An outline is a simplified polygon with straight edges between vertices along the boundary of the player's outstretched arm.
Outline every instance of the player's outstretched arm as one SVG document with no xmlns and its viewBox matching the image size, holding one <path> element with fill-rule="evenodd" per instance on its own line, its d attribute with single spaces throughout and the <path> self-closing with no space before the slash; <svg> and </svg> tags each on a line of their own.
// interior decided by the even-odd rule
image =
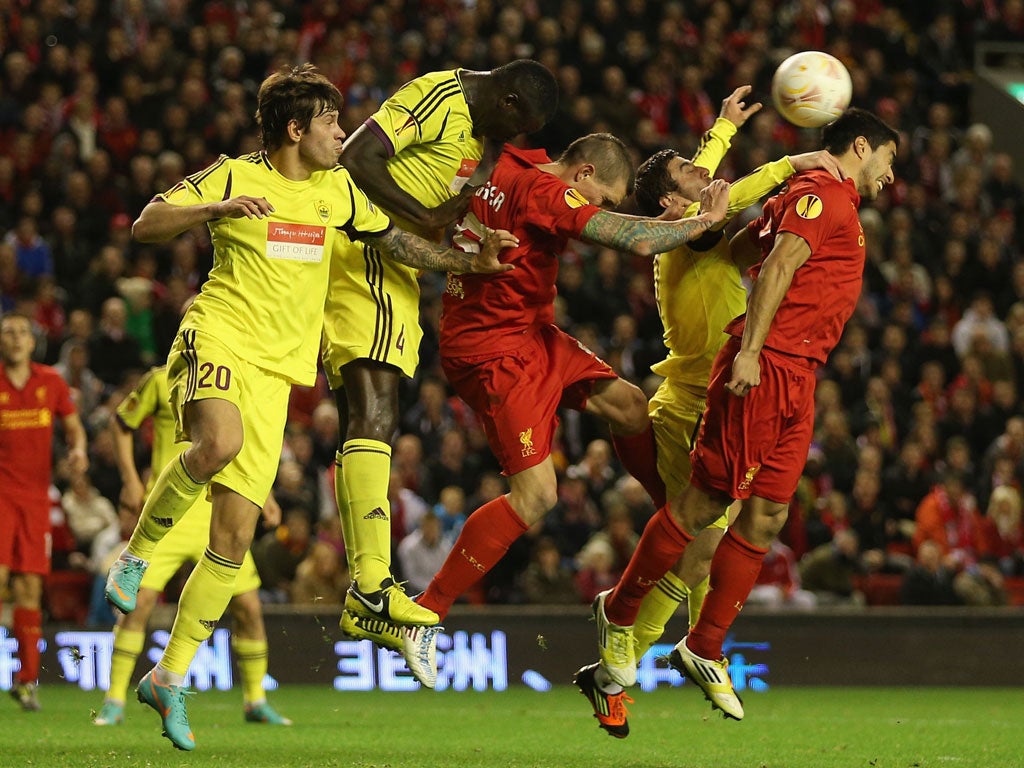
<svg viewBox="0 0 1024 768">
<path fill-rule="evenodd" d="M 465 210 L 475 190 L 490 174 L 500 154 L 502 145 L 493 143 L 485 145 L 485 154 L 469 182 L 452 198 L 435 208 L 428 208 L 398 185 L 387 169 L 388 151 L 384 144 L 367 126 L 363 124 L 345 142 L 339 161 L 349 172 L 355 182 L 372 201 L 396 216 L 409 222 L 421 230 L 430 232 L 441 229 L 459 217 Z"/>
<path fill-rule="evenodd" d="M 671 250 L 686 242 L 694 239 L 725 218 L 728 207 L 729 184 L 723 180 L 715 180 L 702 191 L 700 213 L 692 217 L 674 221 L 630 216 L 602 211 L 595 214 L 580 233 L 583 240 L 644 256 L 651 256 Z"/>
<path fill-rule="evenodd" d="M 818 169 L 824 170 L 840 181 L 845 180 L 846 176 L 837 158 L 826 150 L 818 150 L 810 152 L 789 156 L 789 160 L 796 172 Z"/>
<path fill-rule="evenodd" d="M 801 236 L 788 232 L 782 232 L 778 237 L 772 250 L 764 260 L 748 301 L 744 330 L 740 350 L 734 358 L 731 379 L 724 387 L 735 396 L 744 396 L 760 383 L 760 355 L 774 317 L 792 281 L 797 269 L 805 263 L 811 254 L 810 246 Z"/>
<path fill-rule="evenodd" d="M 161 242 L 172 238 L 194 227 L 219 218 L 264 218 L 276 209 L 265 198 L 242 195 L 230 199 L 216 202 L 182 206 L 173 205 L 161 200 L 155 200 L 147 204 L 132 227 L 132 236 L 139 242 Z"/>
<path fill-rule="evenodd" d="M 498 253 L 505 248 L 518 246 L 518 239 L 508 231 L 487 229 L 479 253 L 468 253 L 452 248 L 445 248 L 394 226 L 382 236 L 362 238 L 364 242 L 395 261 L 417 269 L 442 272 L 492 274 L 514 270 L 514 265 L 501 263 L 498 259 Z"/>
</svg>

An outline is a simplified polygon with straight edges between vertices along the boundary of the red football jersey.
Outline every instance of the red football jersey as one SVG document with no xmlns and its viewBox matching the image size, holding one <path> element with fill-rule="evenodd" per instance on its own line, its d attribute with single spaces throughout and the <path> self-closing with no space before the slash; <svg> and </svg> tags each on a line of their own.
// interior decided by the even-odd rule
<svg viewBox="0 0 1024 768">
<path fill-rule="evenodd" d="M 4 365 L 0 364 L 0 493 L 16 492 L 46 495 L 51 481 L 52 467 L 52 443 L 55 417 L 63 418 L 75 412 L 69 388 L 57 372 L 49 366 L 32 363 L 29 377 L 24 387 L 18 390 L 8 378 Z"/>
<path fill-rule="evenodd" d="M 790 232 L 803 238 L 811 247 L 811 256 L 796 272 L 772 322 L 765 346 L 787 354 L 808 358 L 822 364 L 839 341 L 845 324 L 852 315 L 860 295 L 866 254 L 864 235 L 857 212 L 860 196 L 852 179 L 840 182 L 825 171 L 815 170 L 794 175 L 782 192 L 766 201 L 761 216 L 748 225 L 748 234 L 757 239 L 765 257 L 769 254 L 780 232 Z M 745 315 L 729 324 L 725 331 L 733 335 L 742 336 Z M 756 281 L 761 267 L 761 262 L 750 269 L 750 275 Z"/>
<path fill-rule="evenodd" d="M 569 239 L 577 238 L 589 219 L 601 209 L 590 204 L 581 194 L 550 173 L 539 170 L 535 165 L 551 162 L 544 150 L 523 150 L 507 145 L 488 182 L 477 191 L 467 213 L 457 225 L 454 246 L 469 252 L 478 251 L 485 227 L 508 230 L 519 238 L 519 246 L 500 253 L 501 261 L 515 264 L 516 270 L 498 275 L 449 275 L 443 302 L 440 345 L 443 355 L 467 356 L 513 349 L 521 344 L 523 335 L 531 325 L 552 323 L 559 258 Z"/>
</svg>

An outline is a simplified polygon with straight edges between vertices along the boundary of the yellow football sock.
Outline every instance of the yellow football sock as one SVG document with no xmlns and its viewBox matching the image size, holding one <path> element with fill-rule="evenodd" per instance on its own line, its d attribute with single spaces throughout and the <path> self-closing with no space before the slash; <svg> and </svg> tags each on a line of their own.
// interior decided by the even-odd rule
<svg viewBox="0 0 1024 768">
<path fill-rule="evenodd" d="M 172 631 L 160 663 L 162 668 L 172 673 L 184 676 L 200 644 L 211 636 L 233 595 L 236 577 L 241 565 L 217 554 L 207 548 L 186 582 L 181 594 Z"/>
<path fill-rule="evenodd" d="M 688 613 L 689 627 L 693 628 L 699 619 L 701 608 L 709 590 L 709 582 L 710 576 L 703 579 L 699 584 L 689 589 L 689 594 L 687 598 L 688 604 Z"/>
<path fill-rule="evenodd" d="M 643 599 L 634 624 L 634 647 L 638 661 L 662 635 L 667 624 L 680 604 L 687 596 L 687 589 L 684 583 L 673 573 L 669 571 Z"/>
<path fill-rule="evenodd" d="M 183 458 L 180 454 L 177 459 L 170 462 L 159 475 L 145 503 L 138 522 L 127 546 L 127 550 L 130 554 L 147 561 L 151 559 L 154 549 L 170 529 L 192 506 L 208 484 L 196 482 L 189 474 L 185 467 Z"/>
<path fill-rule="evenodd" d="M 343 535 L 348 568 L 351 581 L 358 583 L 358 571 L 355 553 L 357 549 L 355 542 L 355 531 L 350 518 L 347 488 L 345 484 L 342 466 L 342 452 L 337 450 L 334 480 L 335 496 L 339 512 Z"/>
<path fill-rule="evenodd" d="M 137 659 L 143 649 L 145 642 L 145 632 L 126 630 L 121 627 L 115 626 L 113 632 L 114 640 L 110 674 L 110 682 L 105 699 L 122 704 L 126 701 L 127 689 L 136 665 Z"/>
<path fill-rule="evenodd" d="M 232 636 L 232 645 L 241 678 L 243 693 L 243 699 L 245 703 L 260 702 L 266 698 L 263 683 L 268 667 L 268 646 L 266 638 L 256 639 L 241 638 Z"/>
<path fill-rule="evenodd" d="M 391 548 L 390 505 L 387 494 L 390 477 L 391 451 L 390 446 L 379 441 L 367 439 L 352 439 L 345 442 L 342 448 L 343 465 L 342 472 L 348 498 L 348 516 L 353 535 L 353 557 L 354 569 L 360 576 L 359 586 L 368 591 L 376 590 L 381 582 L 390 576 Z"/>
</svg>

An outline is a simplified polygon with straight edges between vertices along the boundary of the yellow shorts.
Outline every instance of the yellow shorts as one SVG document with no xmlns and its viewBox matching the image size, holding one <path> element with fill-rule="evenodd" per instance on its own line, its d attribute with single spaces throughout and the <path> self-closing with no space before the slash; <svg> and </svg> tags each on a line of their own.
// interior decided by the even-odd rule
<svg viewBox="0 0 1024 768">
<path fill-rule="evenodd" d="M 413 377 L 418 363 L 418 350 L 422 336 L 419 320 L 419 304 L 420 292 L 415 270 L 392 261 L 373 249 L 358 242 L 336 247 L 332 258 L 329 288 L 325 306 L 322 350 L 323 364 L 332 390 L 342 387 L 340 368 L 355 359 L 368 359 L 398 367 L 406 376 Z"/>
<path fill-rule="evenodd" d="M 197 563 L 207 547 L 212 510 L 211 503 L 205 498 L 200 498 L 189 510 L 168 532 L 156 547 L 140 585 L 143 588 L 162 592 L 171 578 L 184 563 Z M 240 595 L 259 588 L 261 584 L 251 553 L 247 551 L 236 579 L 234 595 Z"/>
<path fill-rule="evenodd" d="M 171 405 L 175 415 L 177 437 L 179 441 L 190 439 L 183 417 L 184 405 L 190 402 L 207 399 L 222 399 L 235 404 L 241 416 L 244 438 L 240 452 L 227 466 L 213 477 L 211 482 L 219 484 L 241 495 L 262 508 L 275 480 L 280 459 L 291 384 L 285 379 L 240 358 L 225 344 L 212 336 L 193 329 L 181 329 L 168 355 L 167 373 Z"/>
<path fill-rule="evenodd" d="M 695 440 L 705 406 L 705 397 L 696 395 L 682 387 L 674 385 L 666 378 L 649 402 L 649 411 L 656 439 L 658 472 L 666 486 L 667 497 L 671 499 L 679 494 L 688 486 L 692 467 L 689 454 Z M 728 524 L 728 514 L 724 514 L 711 525 L 725 530 Z"/>
</svg>

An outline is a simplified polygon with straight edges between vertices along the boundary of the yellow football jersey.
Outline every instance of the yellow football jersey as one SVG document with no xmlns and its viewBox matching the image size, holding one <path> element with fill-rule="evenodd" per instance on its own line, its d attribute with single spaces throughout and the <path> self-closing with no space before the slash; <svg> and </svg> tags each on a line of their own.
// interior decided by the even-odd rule
<svg viewBox="0 0 1024 768">
<path fill-rule="evenodd" d="M 664 341 L 669 350 L 668 358 L 652 366 L 652 370 L 702 398 L 705 393 L 714 359 L 727 337 L 723 330 L 729 322 L 746 311 L 746 294 L 739 271 L 731 257 L 728 240 L 720 229 L 654 258 L 655 287 L 659 312 L 665 330 Z M 795 172 L 787 157 L 762 166 L 731 185 L 726 221 L 754 203 Z M 729 147 L 736 130 L 732 122 L 719 118 L 703 138 L 693 163 L 709 170 L 713 175 Z M 685 216 L 694 216 L 700 206 L 695 202 L 686 212 Z"/>
<path fill-rule="evenodd" d="M 461 81 L 461 69 L 426 74 L 409 82 L 387 100 L 367 122 L 370 129 L 382 140 L 389 151 L 388 169 L 398 185 L 427 208 L 433 208 L 456 195 L 472 174 L 482 156 L 483 144 L 473 133 L 472 120 Z M 409 230 L 409 224 L 394 216 L 396 223 Z"/>
<path fill-rule="evenodd" d="M 152 472 L 147 492 L 157 476 L 169 462 L 188 447 L 188 442 L 175 442 L 176 428 L 174 415 L 170 405 L 166 369 L 165 365 L 150 369 L 140 380 L 136 387 L 120 404 L 117 409 L 117 416 L 124 425 L 133 431 L 138 429 L 147 417 L 153 416 L 153 442 L 151 458 L 151 468 Z"/>
<path fill-rule="evenodd" d="M 214 249 L 214 265 L 201 292 L 182 320 L 181 327 L 204 331 L 234 348 L 240 357 L 299 385 L 314 384 L 330 262 L 335 240 L 383 234 L 392 225 L 387 215 L 373 206 L 342 166 L 316 173 L 304 181 L 291 181 L 272 167 L 265 153 L 255 153 L 238 158 L 222 157 L 207 168 L 184 179 L 159 198 L 173 205 L 190 205 L 222 201 L 241 194 L 266 198 L 276 210 L 265 218 L 222 218 L 208 222 Z"/>
</svg>

